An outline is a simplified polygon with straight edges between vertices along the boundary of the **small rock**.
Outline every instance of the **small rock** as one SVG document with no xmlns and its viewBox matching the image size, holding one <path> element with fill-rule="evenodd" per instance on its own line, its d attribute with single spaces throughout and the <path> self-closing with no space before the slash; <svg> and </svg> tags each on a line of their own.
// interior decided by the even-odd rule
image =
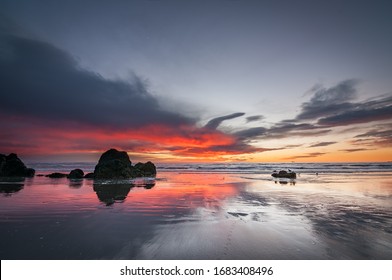
<svg viewBox="0 0 392 280">
<path fill-rule="evenodd" d="M 285 171 L 286 170 L 282 170 L 278 172 L 276 171 L 274 171 L 271 175 L 276 178 L 284 178 L 295 179 L 296 177 L 296 173 L 290 170 L 289 172 Z"/>
<path fill-rule="evenodd" d="M 70 179 L 82 179 L 84 176 L 84 172 L 80 169 L 75 169 L 71 171 L 67 177 Z"/>
<path fill-rule="evenodd" d="M 54 178 L 62 178 L 67 177 L 67 174 L 55 172 L 56 173 L 50 173 L 52 174 L 45 175 L 45 177 Z"/>
<path fill-rule="evenodd" d="M 145 163 L 140 163 L 140 162 L 135 165 L 135 168 L 139 170 L 140 170 L 141 176 L 144 177 L 151 177 L 156 176 L 156 168 L 154 164 L 150 161 L 149 161 Z"/>
</svg>

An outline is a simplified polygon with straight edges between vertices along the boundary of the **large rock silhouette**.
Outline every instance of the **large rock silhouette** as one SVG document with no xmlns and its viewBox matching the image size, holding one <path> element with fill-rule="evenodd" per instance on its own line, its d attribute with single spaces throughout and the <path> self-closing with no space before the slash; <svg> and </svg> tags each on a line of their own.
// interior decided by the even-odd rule
<svg viewBox="0 0 392 280">
<path fill-rule="evenodd" d="M 156 169 L 155 165 L 151 162 L 143 163 L 139 163 L 132 167 L 132 163 L 129 158 L 128 154 L 124 151 L 119 151 L 115 149 L 110 149 L 101 155 L 98 163 L 95 167 L 94 174 L 94 179 L 124 179 L 140 177 L 150 177 L 156 175 Z"/>
<path fill-rule="evenodd" d="M 13 153 L 12 153 L 7 156 L 2 154 L 0 154 L 0 177 L 33 177 L 35 173 L 35 170 L 31 168 L 27 168 L 23 162 L 18 158 L 17 154 Z"/>
<path fill-rule="evenodd" d="M 95 167 L 94 174 L 95 179 L 123 179 L 132 178 L 132 167 L 131 162 L 128 155 L 125 151 L 118 151 L 115 149 L 110 149 L 101 155 L 98 163 Z"/>
</svg>

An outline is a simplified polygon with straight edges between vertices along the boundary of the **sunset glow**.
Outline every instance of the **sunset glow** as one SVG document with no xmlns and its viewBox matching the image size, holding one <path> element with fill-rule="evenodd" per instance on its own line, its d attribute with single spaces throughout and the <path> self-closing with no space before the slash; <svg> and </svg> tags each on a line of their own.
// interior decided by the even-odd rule
<svg viewBox="0 0 392 280">
<path fill-rule="evenodd" d="M 391 58 L 392 40 L 388 26 L 391 20 L 385 9 L 358 5 L 358 13 L 354 13 L 350 5 L 321 4 L 280 6 L 270 3 L 224 1 L 219 5 L 204 6 L 196 1 L 185 4 L 143 1 L 111 6 L 100 3 L 86 19 L 87 6 L 66 8 L 61 5 L 42 10 L 28 2 L 21 5 L 6 0 L 0 7 L 5 16 L 0 22 L 0 154 L 16 153 L 27 161 L 96 161 L 101 153 L 111 147 L 127 151 L 133 161 L 149 159 L 159 162 L 239 162 L 359 162 L 392 160 L 392 62 Z M 112 27 L 103 26 L 102 15 Z M 358 16 L 365 11 L 366 17 Z M 304 23 L 305 18 L 313 24 Z"/>
</svg>

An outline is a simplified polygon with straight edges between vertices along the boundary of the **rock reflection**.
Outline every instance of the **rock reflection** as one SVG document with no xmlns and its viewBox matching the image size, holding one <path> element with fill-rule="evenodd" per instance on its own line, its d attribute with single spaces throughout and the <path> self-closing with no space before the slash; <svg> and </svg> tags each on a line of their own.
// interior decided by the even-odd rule
<svg viewBox="0 0 392 280">
<path fill-rule="evenodd" d="M 96 193 L 99 200 L 104 203 L 108 206 L 115 204 L 113 203 L 121 202 L 125 201 L 131 189 L 135 187 L 141 187 L 145 189 L 151 189 L 156 185 L 155 180 L 143 179 L 137 179 L 132 181 L 132 183 L 107 183 L 101 182 L 93 184 L 93 189 Z M 73 184 L 78 184 L 78 181 L 74 181 Z M 79 183 L 82 184 L 82 181 Z M 71 181 L 70 186 L 71 188 Z"/>
<path fill-rule="evenodd" d="M 83 184 L 83 180 L 81 179 L 70 179 L 69 182 L 69 187 L 72 188 L 76 189 L 81 188 Z"/>
<path fill-rule="evenodd" d="M 295 185 L 296 183 L 296 181 L 292 179 L 277 179 L 279 180 L 274 180 L 275 184 L 279 184 L 278 183 L 282 185 Z"/>
<path fill-rule="evenodd" d="M 134 186 L 133 184 L 95 184 L 94 183 L 93 188 L 96 193 L 99 200 L 104 203 L 108 206 L 112 205 L 117 202 L 123 202 L 126 198 L 129 192 Z"/>
<path fill-rule="evenodd" d="M 155 182 L 151 183 L 148 183 L 143 186 L 145 189 L 151 189 L 155 186 Z"/>
<path fill-rule="evenodd" d="M 137 178 L 133 180 L 133 185 L 136 187 L 142 187 L 146 189 L 151 189 L 155 186 L 156 182 L 155 179 L 151 178 Z"/>
<path fill-rule="evenodd" d="M 0 193 L 1 193 L 5 196 L 11 196 L 11 195 L 20 191 L 24 188 L 24 184 L 25 179 L 23 178 L 2 178 L 0 182 Z"/>
</svg>

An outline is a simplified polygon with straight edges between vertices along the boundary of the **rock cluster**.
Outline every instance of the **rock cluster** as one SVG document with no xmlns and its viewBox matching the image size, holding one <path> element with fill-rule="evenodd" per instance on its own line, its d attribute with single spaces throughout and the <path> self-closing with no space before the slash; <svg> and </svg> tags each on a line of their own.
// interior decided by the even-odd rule
<svg viewBox="0 0 392 280">
<path fill-rule="evenodd" d="M 118 151 L 115 149 L 110 149 L 101 155 L 98 163 L 95 167 L 94 174 L 94 179 L 124 179 L 140 177 L 151 177 L 156 176 L 156 169 L 155 165 L 151 162 L 143 163 L 138 163 L 134 166 L 132 166 L 132 163 L 129 158 L 128 154 L 124 151 Z"/>
<path fill-rule="evenodd" d="M 31 168 L 27 168 L 23 162 L 18 158 L 17 154 L 13 153 L 12 153 L 7 156 L 2 154 L 0 154 L 0 177 L 33 177 L 35 173 L 35 170 Z"/>
<path fill-rule="evenodd" d="M 84 174 L 83 170 L 79 169 L 74 169 L 68 174 L 56 172 L 46 175 L 45 176 L 50 178 L 59 178 L 80 179 L 84 178 L 99 179 L 126 179 L 140 177 L 156 177 L 156 167 L 150 160 L 146 163 L 137 163 L 134 167 L 132 164 L 127 153 L 124 151 L 119 151 L 115 149 L 111 149 L 102 154 L 97 165 L 96 165 L 93 173 Z M 13 176 L 30 177 L 34 176 L 36 170 L 29 168 L 27 168 L 22 161 L 18 158 L 16 154 L 13 153 L 7 156 L 0 153 L 0 177 L 9 177 Z M 44 176 L 40 174 L 39 176 Z"/>
<path fill-rule="evenodd" d="M 54 178 L 64 178 L 66 177 L 70 179 L 77 179 L 88 178 L 92 178 L 87 176 L 88 175 L 92 173 L 90 173 L 85 176 L 83 170 L 79 169 L 74 169 L 68 174 L 56 172 L 46 175 L 45 176 L 45 177 Z"/>
</svg>

